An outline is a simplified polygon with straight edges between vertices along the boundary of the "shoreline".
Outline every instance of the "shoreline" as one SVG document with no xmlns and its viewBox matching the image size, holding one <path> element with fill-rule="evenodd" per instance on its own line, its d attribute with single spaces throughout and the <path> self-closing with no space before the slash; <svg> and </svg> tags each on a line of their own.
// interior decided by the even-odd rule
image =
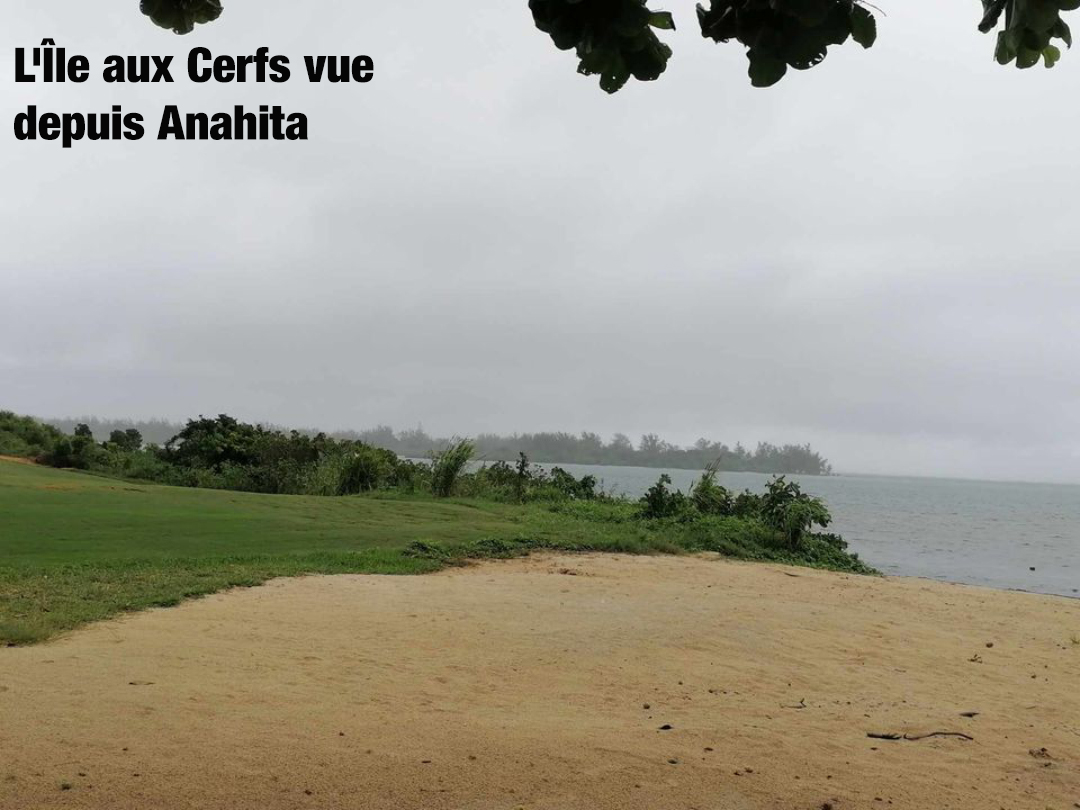
<svg viewBox="0 0 1080 810">
<path fill-rule="evenodd" d="M 1015 587 L 1004 587 L 981 583 L 967 582 L 924 575 L 904 574 L 893 574 L 882 572 L 881 577 L 892 580 L 909 580 L 922 581 L 944 585 L 957 586 L 985 590 L 993 592 L 1021 594 L 1035 596 L 1073 600 L 1080 600 L 1080 595 L 1075 588 L 1073 593 L 1068 594 L 1031 590 Z"/>
</svg>

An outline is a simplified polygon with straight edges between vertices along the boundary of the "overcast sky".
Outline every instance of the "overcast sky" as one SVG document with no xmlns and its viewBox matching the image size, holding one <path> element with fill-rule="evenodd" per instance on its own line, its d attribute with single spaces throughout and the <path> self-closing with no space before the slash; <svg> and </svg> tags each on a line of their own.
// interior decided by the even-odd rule
<svg viewBox="0 0 1080 810">
<path fill-rule="evenodd" d="M 105 4 L 71 0 L 6 0 L 0 52 L 6 132 L 0 144 L 0 407 L 43 416 L 184 417 L 225 412 L 255 421 L 330 428 L 422 425 L 435 434 L 555 429 L 659 433 L 672 441 L 812 442 L 841 471 L 1080 481 L 1080 199 L 1077 195 L 1080 53 L 1067 53 L 1057 68 L 1022 72 L 994 65 L 992 37 L 977 33 L 978 2 L 887 1 L 876 48 L 835 47 L 822 65 L 763 91 L 749 87 L 743 48 L 701 40 L 688 1 L 669 4 L 682 28 L 665 36 L 676 51 L 664 78 L 608 97 L 533 26 L 526 0 L 471 4 L 226 1 L 223 18 L 183 38 L 152 26 L 133 0 Z M 309 142 L 175 143 L 152 138 L 163 106 L 171 103 L 193 113 L 270 103 L 309 115 Z M 55 112 L 105 112 L 115 103 L 144 114 L 152 133 L 139 142 L 18 143 L 10 123 L 30 103 Z M 295 74 L 288 84 L 194 85 L 183 75 L 185 53 L 196 45 L 239 56 L 263 46 L 290 57 Z M 13 50 L 48 38 L 90 58 L 96 74 L 84 85 L 15 84 Z M 178 54 L 173 85 L 105 85 L 99 65 L 110 53 Z M 371 54 L 377 74 L 367 85 L 309 85 L 300 68 L 304 54 Z"/>
</svg>

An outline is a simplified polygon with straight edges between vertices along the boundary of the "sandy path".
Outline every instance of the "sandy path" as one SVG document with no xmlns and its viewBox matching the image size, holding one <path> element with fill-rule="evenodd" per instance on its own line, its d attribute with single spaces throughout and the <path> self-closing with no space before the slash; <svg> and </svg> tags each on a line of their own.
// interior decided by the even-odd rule
<svg viewBox="0 0 1080 810">
<path fill-rule="evenodd" d="M 882 580 L 760 565 L 689 559 L 586 556 L 500 562 L 423 577 L 340 576 L 285 580 L 94 626 L 47 646 L 0 650 L 0 808 L 243 809 L 250 808 L 469 809 L 746 808 L 1056 808 L 1072 810 L 1080 800 L 1080 643 L 1080 602 L 907 580 Z M 918 732 L 963 731 L 976 738 L 889 742 L 867 739 L 866 732 Z"/>
</svg>

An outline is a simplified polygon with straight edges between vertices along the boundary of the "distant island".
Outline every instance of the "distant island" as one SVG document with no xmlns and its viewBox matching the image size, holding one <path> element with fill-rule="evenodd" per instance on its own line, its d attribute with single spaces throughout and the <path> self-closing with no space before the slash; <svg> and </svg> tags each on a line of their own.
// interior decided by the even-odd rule
<svg viewBox="0 0 1080 810">
<path fill-rule="evenodd" d="M 514 461 L 522 452 L 533 462 L 702 470 L 713 463 L 721 471 L 778 474 L 827 475 L 833 472 L 829 461 L 808 445 L 758 443 L 752 451 L 738 442 L 733 446 L 702 438 L 687 448 L 672 444 L 651 433 L 643 435 L 636 445 L 626 434 L 616 433 L 609 442 L 594 432 L 539 432 L 508 435 L 482 434 L 475 437 L 477 458 L 491 461 Z M 451 438 L 431 436 L 421 428 L 397 431 L 387 425 L 366 430 L 325 432 L 333 438 L 358 441 L 391 451 L 404 458 L 427 458 L 433 450 L 447 446 Z M 113 431 L 136 429 L 146 443 L 163 445 L 183 430 L 184 424 L 161 420 L 130 420 L 82 417 L 42 420 L 71 435 L 79 424 L 87 424 L 95 436 L 109 436 Z M 303 429 L 300 433 L 313 436 L 320 432 L 313 429 Z M 265 425 L 269 428 L 283 429 L 274 425 Z"/>
</svg>

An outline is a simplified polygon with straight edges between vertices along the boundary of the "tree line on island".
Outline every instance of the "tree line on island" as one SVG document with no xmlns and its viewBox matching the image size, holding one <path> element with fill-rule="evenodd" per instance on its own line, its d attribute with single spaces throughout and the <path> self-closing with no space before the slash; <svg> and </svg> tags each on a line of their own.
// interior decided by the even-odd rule
<svg viewBox="0 0 1080 810">
<path fill-rule="evenodd" d="M 701 437 L 692 446 L 684 447 L 666 441 L 652 433 L 643 435 L 636 444 L 625 434 L 617 433 L 607 442 L 598 433 L 584 431 L 578 434 L 566 432 L 541 432 L 506 435 L 483 433 L 474 438 L 477 458 L 485 460 L 515 461 L 522 452 L 534 462 L 549 464 L 576 464 L 701 470 L 711 465 L 724 472 L 753 472 L 770 474 L 829 475 L 833 470 L 827 459 L 807 444 L 775 444 L 760 441 L 752 450 L 738 443 L 733 446 Z M 451 439 L 429 435 L 422 427 L 398 431 L 385 425 L 365 430 L 346 430 L 323 433 L 308 428 L 296 432 L 313 438 L 320 435 L 339 440 L 356 441 L 393 452 L 402 458 L 427 459 L 434 450 L 447 446 Z M 182 432 L 186 425 L 165 420 L 118 420 L 85 417 L 45 420 L 65 434 L 74 434 L 79 424 L 85 424 L 94 436 L 107 437 L 117 432 L 136 431 L 145 443 L 164 446 L 168 441 Z M 270 425 L 265 429 L 287 432 L 284 428 Z"/>
</svg>

